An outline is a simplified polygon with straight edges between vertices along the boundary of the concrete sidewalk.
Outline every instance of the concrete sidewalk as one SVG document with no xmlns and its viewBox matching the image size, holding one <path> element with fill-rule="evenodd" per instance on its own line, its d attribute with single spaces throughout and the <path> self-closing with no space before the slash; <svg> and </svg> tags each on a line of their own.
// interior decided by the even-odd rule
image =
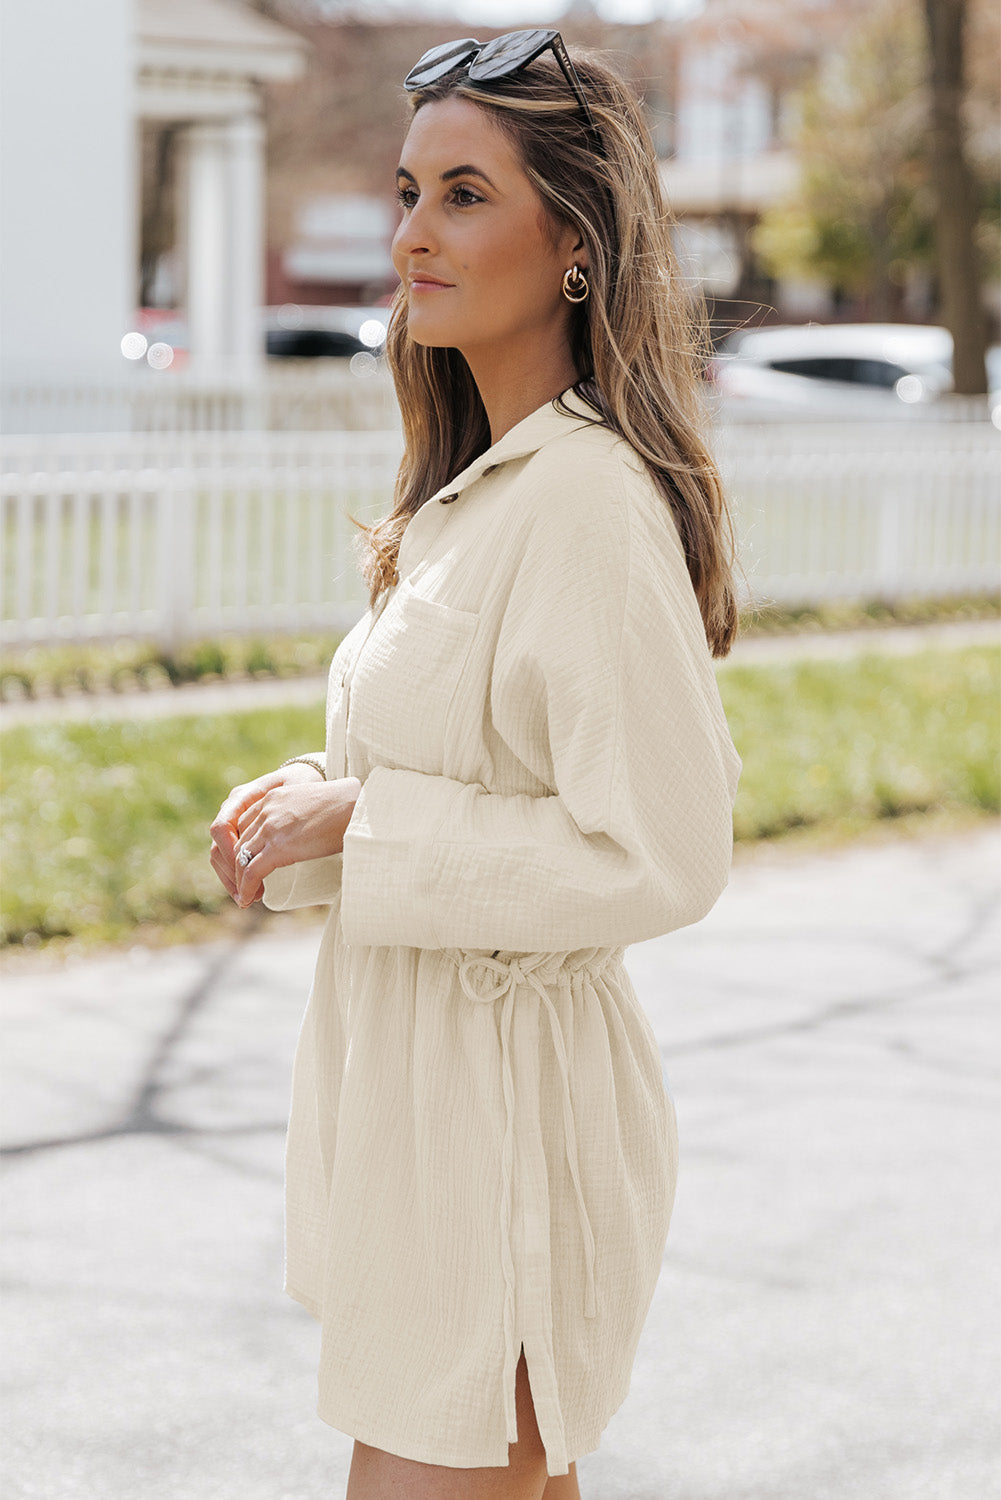
<svg viewBox="0 0 1001 1500">
<path fill-rule="evenodd" d="M 327 674 L 294 678 L 190 684 L 175 688 L 104 694 L 79 693 L 67 696 L 16 701 L 0 705 L 0 730 L 20 724 L 52 721 L 75 722 L 96 719 L 141 719 L 243 711 L 287 705 L 309 705 L 325 699 Z M 991 619 L 977 621 L 867 629 L 844 632 L 810 632 L 741 638 L 721 666 L 819 659 L 839 659 L 869 653 L 904 655 L 932 648 L 958 649 L 970 645 L 1001 644 L 1001 620 Z"/>
<path fill-rule="evenodd" d="M 681 1124 L 681 1174 L 665 1262 L 625 1403 L 578 1469 L 584 1500 L 989 1500 L 998 1495 L 999 1253 L 998 1005 L 1001 842 L 994 826 L 968 835 L 856 846 L 820 857 L 775 850 L 739 864 L 716 910 L 699 926 L 628 949 L 627 965 L 661 1044 Z M 319 927 L 177 950 L 145 951 L 5 976 L 5 1326 L 13 1379 L 3 1491 L 6 1500 L 333 1500 L 343 1495 L 352 1442 L 315 1417 L 316 1324 L 282 1293 L 282 1151 L 291 1057 L 319 940 Z"/>
</svg>

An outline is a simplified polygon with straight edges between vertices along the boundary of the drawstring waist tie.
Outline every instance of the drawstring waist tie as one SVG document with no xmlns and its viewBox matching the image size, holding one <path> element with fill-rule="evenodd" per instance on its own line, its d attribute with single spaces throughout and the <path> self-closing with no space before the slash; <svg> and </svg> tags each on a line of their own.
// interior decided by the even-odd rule
<svg viewBox="0 0 1001 1500">
<path fill-rule="evenodd" d="M 515 1115 L 514 1084 L 510 1053 L 510 1037 L 515 994 L 520 985 L 535 989 L 548 1015 L 555 1053 L 561 1077 L 566 1157 L 574 1189 L 584 1250 L 586 1277 L 584 1316 L 596 1317 L 595 1264 L 595 1242 L 582 1191 L 577 1146 L 577 1135 L 570 1089 L 568 1058 L 559 1016 L 545 985 L 566 982 L 572 974 L 581 972 L 598 973 L 620 958 L 625 950 L 621 948 L 584 950 L 588 956 L 578 962 L 561 953 L 527 953 L 500 960 L 497 955 L 485 956 L 454 949 L 444 950 L 457 966 L 462 990 L 471 1001 L 488 1005 L 503 998 L 500 1032 L 505 1120 L 502 1154 L 501 1242 L 505 1292 L 504 1325 L 509 1362 L 513 1362 L 515 1287 L 511 1245 L 513 1204 L 513 1154 Z M 505 1392 L 513 1391 L 513 1383 L 505 1379 Z"/>
</svg>

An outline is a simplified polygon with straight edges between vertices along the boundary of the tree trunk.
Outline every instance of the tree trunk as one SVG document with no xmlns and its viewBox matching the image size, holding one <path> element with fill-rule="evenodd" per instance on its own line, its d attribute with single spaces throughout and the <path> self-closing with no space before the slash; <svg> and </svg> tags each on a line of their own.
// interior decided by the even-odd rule
<svg viewBox="0 0 1001 1500">
<path fill-rule="evenodd" d="M 143 162 L 146 169 L 143 175 L 140 244 L 140 276 L 139 307 L 148 306 L 160 256 L 173 245 L 175 229 L 173 197 L 174 187 L 174 152 L 178 126 L 168 123 L 156 132 L 149 151 L 143 151 Z"/>
<path fill-rule="evenodd" d="M 938 279 L 941 292 L 941 315 L 954 340 L 953 369 L 955 392 L 965 394 L 984 394 L 987 389 L 985 358 L 987 332 L 981 287 L 982 270 L 975 240 L 976 216 L 975 184 L 965 156 L 962 123 L 963 77 L 963 47 L 966 0 L 924 0 L 928 44 L 933 182 L 937 200 L 935 232 Z"/>
</svg>

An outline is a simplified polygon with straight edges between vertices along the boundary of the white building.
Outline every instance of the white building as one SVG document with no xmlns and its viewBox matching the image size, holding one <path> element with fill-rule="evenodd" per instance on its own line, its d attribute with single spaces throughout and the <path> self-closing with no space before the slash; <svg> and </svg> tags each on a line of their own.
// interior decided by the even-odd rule
<svg viewBox="0 0 1001 1500">
<path fill-rule="evenodd" d="M 686 275 L 710 295 L 723 299 L 737 294 L 747 270 L 747 233 L 763 212 L 795 195 L 800 167 L 791 139 L 794 134 L 796 88 L 818 63 L 838 7 L 835 0 L 706 0 L 703 10 L 677 26 L 675 154 L 660 166 L 667 199 L 680 220 L 675 241 Z M 827 293 L 822 284 L 782 281 L 775 294 L 786 315 L 816 315 L 826 310 Z M 848 17 L 856 0 L 840 9 Z"/>
<path fill-rule="evenodd" d="M 179 207 L 182 226 L 184 289 L 193 370 L 249 376 L 261 359 L 259 322 L 264 280 L 264 135 L 261 85 L 268 80 L 295 78 L 304 68 L 306 41 L 233 0 L 46 0 L 45 4 L 0 0 L 0 383 L 0 429 L 12 428 L 11 390 L 28 385 L 78 387 L 123 379 L 122 337 L 129 332 L 138 296 L 139 128 L 143 120 L 181 122 L 186 144 Z"/>
</svg>

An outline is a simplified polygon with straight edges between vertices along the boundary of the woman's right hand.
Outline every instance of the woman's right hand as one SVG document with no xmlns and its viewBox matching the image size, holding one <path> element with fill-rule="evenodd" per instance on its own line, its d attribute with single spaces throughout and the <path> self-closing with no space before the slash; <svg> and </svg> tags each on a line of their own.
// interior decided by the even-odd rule
<svg viewBox="0 0 1001 1500">
<path fill-rule="evenodd" d="M 232 788 L 211 825 L 210 863 L 230 896 L 237 900 L 238 890 L 235 872 L 235 849 L 239 836 L 238 821 L 243 812 L 273 788 L 298 782 L 323 780 L 317 769 L 303 762 L 296 762 L 263 775 L 250 782 Z"/>
</svg>

